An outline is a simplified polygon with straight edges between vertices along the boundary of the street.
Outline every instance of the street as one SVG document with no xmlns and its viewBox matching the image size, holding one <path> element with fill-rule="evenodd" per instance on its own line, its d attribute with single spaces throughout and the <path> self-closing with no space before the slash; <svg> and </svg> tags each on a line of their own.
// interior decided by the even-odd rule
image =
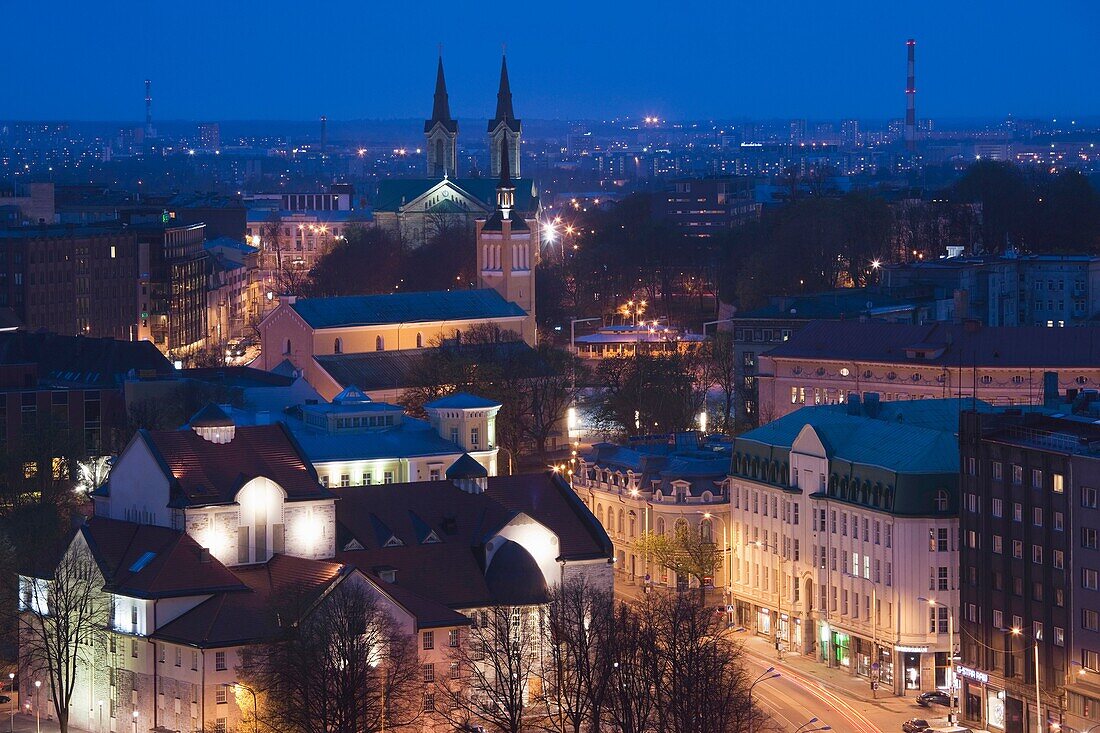
<svg viewBox="0 0 1100 733">
<path fill-rule="evenodd" d="M 850 675 L 846 670 L 827 668 L 811 659 L 789 654 L 780 662 L 770 640 L 746 630 L 731 631 L 731 637 L 742 643 L 744 660 L 753 680 L 767 676 L 766 671 L 772 667 L 781 675 L 777 678 L 761 680 L 753 689 L 753 698 L 772 719 L 771 726 L 761 730 L 792 733 L 805 725 L 804 731 L 829 725 L 832 730 L 847 733 L 895 733 L 901 730 L 902 723 L 909 718 L 924 718 L 932 725 L 946 725 L 947 711 L 943 707 L 924 708 L 915 703 L 915 693 L 901 698 L 881 689 L 874 698 L 866 680 Z M 639 597 L 639 588 L 616 579 L 616 596 L 629 603 Z M 816 724 L 804 725 L 814 717 L 819 718 Z"/>
</svg>

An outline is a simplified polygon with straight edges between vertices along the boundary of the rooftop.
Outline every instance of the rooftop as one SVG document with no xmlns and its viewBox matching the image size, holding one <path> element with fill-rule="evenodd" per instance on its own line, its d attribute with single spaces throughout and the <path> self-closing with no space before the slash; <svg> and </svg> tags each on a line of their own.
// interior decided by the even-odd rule
<svg viewBox="0 0 1100 733">
<path fill-rule="evenodd" d="M 925 364 L 947 367 L 996 367 L 1041 370 L 1045 368 L 1094 368 L 1100 364 L 1100 328 L 1049 328 L 1038 326 L 989 327 L 972 324 L 936 323 L 917 325 L 877 322 L 833 321 L 813 321 L 768 352 L 768 358 L 833 360 L 847 363 L 861 362 Z"/>
<path fill-rule="evenodd" d="M 323 298 L 299 299 L 290 306 L 312 327 L 317 329 L 407 323 L 522 317 L 526 315 L 520 307 L 505 300 L 496 290 L 490 289 L 415 292 Z"/>
</svg>

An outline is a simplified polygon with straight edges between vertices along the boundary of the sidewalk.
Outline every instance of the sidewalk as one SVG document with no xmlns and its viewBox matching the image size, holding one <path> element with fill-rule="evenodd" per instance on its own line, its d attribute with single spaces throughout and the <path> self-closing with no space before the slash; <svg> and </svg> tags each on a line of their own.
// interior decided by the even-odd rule
<svg viewBox="0 0 1100 733">
<path fill-rule="evenodd" d="M 775 666 L 777 670 L 808 682 L 817 683 L 837 694 L 850 703 L 872 706 L 895 718 L 898 725 L 909 718 L 924 718 L 932 725 L 947 725 L 947 709 L 940 706 L 922 707 L 915 702 L 917 691 L 911 691 L 905 696 L 898 696 L 881 687 L 873 693 L 867 679 L 849 674 L 846 670 L 827 666 L 814 660 L 792 653 L 785 653 L 782 661 L 778 661 L 772 641 L 746 630 L 730 632 L 731 638 L 743 642 L 745 653 L 770 666 Z"/>
</svg>

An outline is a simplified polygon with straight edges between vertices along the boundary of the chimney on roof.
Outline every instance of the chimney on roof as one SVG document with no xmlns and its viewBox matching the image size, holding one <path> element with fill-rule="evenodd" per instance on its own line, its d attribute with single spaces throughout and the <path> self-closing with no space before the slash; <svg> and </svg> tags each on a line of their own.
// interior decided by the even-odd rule
<svg viewBox="0 0 1100 733">
<path fill-rule="evenodd" d="M 1059 386 L 1058 381 L 1058 373 L 1053 371 L 1045 371 L 1043 374 L 1043 406 L 1046 408 L 1056 408 L 1060 402 Z"/>
<path fill-rule="evenodd" d="M 862 410 L 860 396 L 858 393 L 853 392 L 848 394 L 847 401 L 847 414 L 855 416 L 859 416 Z"/>
<path fill-rule="evenodd" d="M 211 556 L 209 548 L 204 547 L 200 547 L 199 552 L 199 562 L 204 564 L 211 563 Z"/>
<path fill-rule="evenodd" d="M 879 392 L 869 392 L 864 395 L 864 414 L 869 417 L 875 418 L 879 417 L 881 405 Z"/>
</svg>

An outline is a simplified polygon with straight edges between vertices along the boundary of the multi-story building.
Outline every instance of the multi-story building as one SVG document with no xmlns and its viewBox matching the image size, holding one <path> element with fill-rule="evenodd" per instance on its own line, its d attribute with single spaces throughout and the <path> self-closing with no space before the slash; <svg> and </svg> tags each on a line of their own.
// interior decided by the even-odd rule
<svg viewBox="0 0 1100 733">
<path fill-rule="evenodd" d="M 251 208 L 248 212 L 245 241 L 260 250 L 260 266 L 265 272 L 265 277 L 274 278 L 281 270 L 290 269 L 308 272 L 322 256 L 331 250 L 335 243 L 345 238 L 352 227 L 368 224 L 371 220 L 369 212 L 340 209 L 277 209 Z M 322 203 L 329 201 L 327 195 L 319 195 Z"/>
<path fill-rule="evenodd" d="M 136 331 L 138 339 L 151 341 L 166 354 L 184 354 L 201 347 L 207 336 L 208 255 L 204 247 L 205 224 L 175 225 L 167 215 L 153 221 L 134 221 L 129 228 L 137 234 L 139 251 L 137 296 L 141 303 L 141 320 Z"/>
<path fill-rule="evenodd" d="M 789 340 L 791 336 L 813 320 L 875 320 L 906 323 L 923 323 L 933 320 L 941 320 L 934 304 L 927 298 L 906 298 L 868 289 L 842 289 L 829 292 L 803 296 L 771 296 L 766 304 L 754 309 L 737 313 L 730 319 L 727 329 L 731 331 L 737 389 L 734 410 L 740 425 L 755 426 L 761 421 L 758 382 L 760 359 L 774 347 Z M 767 422 L 774 416 L 764 415 L 761 422 Z"/>
<path fill-rule="evenodd" d="M 425 404 L 428 420 L 408 416 L 402 406 L 373 400 L 358 388 L 346 388 L 328 403 L 313 400 L 287 408 L 279 418 L 289 429 L 317 474 L 323 487 L 336 487 L 438 480 L 465 454 L 484 467 L 490 477 L 498 475 L 498 449 L 496 436 L 496 416 L 502 404 L 466 393 L 454 393 Z M 233 422 L 244 424 L 261 424 L 272 419 L 270 411 L 229 411 Z M 225 411 L 211 405 L 199 419 L 226 419 Z"/>
<path fill-rule="evenodd" d="M 719 542 L 724 536 L 728 501 L 726 479 L 730 455 L 728 442 L 704 441 L 696 432 L 669 436 L 657 436 L 623 445 L 600 443 L 593 446 L 590 452 L 578 457 L 572 480 L 574 490 L 595 515 L 615 544 L 616 570 L 623 581 L 654 586 L 685 588 L 696 582 L 660 566 L 635 546 L 644 533 L 671 534 L 679 524 L 700 528 L 703 534 Z M 725 555 L 711 582 L 712 586 L 729 593 L 729 565 Z"/>
<path fill-rule="evenodd" d="M 882 286 L 889 289 L 903 289 L 913 292 L 923 291 L 934 298 L 955 304 L 954 319 L 974 318 L 989 326 L 1010 326 L 1029 325 L 1055 327 L 1093 325 L 1100 310 L 1100 257 L 1089 255 L 1021 255 L 1010 253 L 1002 256 L 950 257 L 935 260 L 884 266 L 882 276 Z"/>
<path fill-rule="evenodd" d="M 576 577 L 610 591 L 612 558 L 610 540 L 560 476 L 545 473 L 496 478 L 466 455 L 437 480 L 393 486 L 325 488 L 284 425 L 237 426 L 224 415 L 207 414 L 180 431 L 140 431 L 116 460 L 107 483 L 93 494 L 96 514 L 73 535 L 67 552 L 90 554 L 103 582 L 106 633 L 81 655 L 70 700 L 71 724 L 100 733 L 128 728 L 184 731 L 235 730 L 255 702 L 232 694 L 245 647 L 275 640 L 288 619 L 279 615 L 279 599 L 294 591 L 310 614 L 342 583 L 354 583 L 375 597 L 405 633 L 412 634 L 423 673 L 425 717 L 417 726 L 435 731 L 433 685 L 446 681 L 447 648 L 462 643 L 470 619 L 492 607 L 537 614 L 550 601 L 550 588 Z M 49 606 L 55 569 L 46 565 L 20 577 L 23 634 Z M 24 647 L 19 677 L 27 712 L 56 715 L 48 690 L 34 694 L 42 669 Z"/>
<path fill-rule="evenodd" d="M 682 234 L 695 237 L 711 237 L 727 232 L 731 229 L 759 218 L 761 205 L 755 201 L 754 180 L 747 177 L 724 177 L 722 178 L 682 179 L 670 181 L 662 198 L 663 208 L 661 215 L 668 224 Z"/>
<path fill-rule="evenodd" d="M 972 397 L 999 405 L 1026 405 L 1042 403 L 1044 371 L 1057 372 L 1060 389 L 1100 387 L 1100 336 L 1095 328 L 1063 329 L 1033 326 L 986 327 L 974 322 L 913 325 L 867 321 L 813 321 L 760 357 L 757 379 L 761 415 L 776 418 L 807 405 L 843 403 L 849 394 L 879 393 L 885 401 L 957 397 Z"/>
<path fill-rule="evenodd" d="M 131 340 L 135 338 L 142 319 L 141 298 L 138 277 L 141 250 L 136 234 L 118 225 L 107 224 L 100 226 L 70 226 L 62 225 L 18 227 L 0 230 L 0 307 L 10 307 L 28 330 L 42 329 L 65 335 L 87 335 Z"/>
<path fill-rule="evenodd" d="M 1047 730 L 1086 731 L 1100 724 L 1100 549 L 1100 504 L 1097 499 L 1100 483 L 1100 406 L 1095 392 L 1070 392 L 1062 404 L 1051 381 L 1047 410 L 1008 410 L 995 414 L 964 413 L 960 437 L 962 460 L 961 568 L 962 584 L 960 601 L 962 716 L 973 725 L 1009 733 Z"/>
<path fill-rule="evenodd" d="M 971 403 L 951 399 L 881 403 L 873 393 L 864 400 L 854 394 L 847 404 L 804 408 L 735 438 L 729 481 L 731 533 L 735 556 L 732 586 L 737 621 L 774 642 L 778 650 L 810 657 L 881 684 L 898 694 L 949 686 L 950 612 L 958 603 L 958 413 Z"/>
</svg>

